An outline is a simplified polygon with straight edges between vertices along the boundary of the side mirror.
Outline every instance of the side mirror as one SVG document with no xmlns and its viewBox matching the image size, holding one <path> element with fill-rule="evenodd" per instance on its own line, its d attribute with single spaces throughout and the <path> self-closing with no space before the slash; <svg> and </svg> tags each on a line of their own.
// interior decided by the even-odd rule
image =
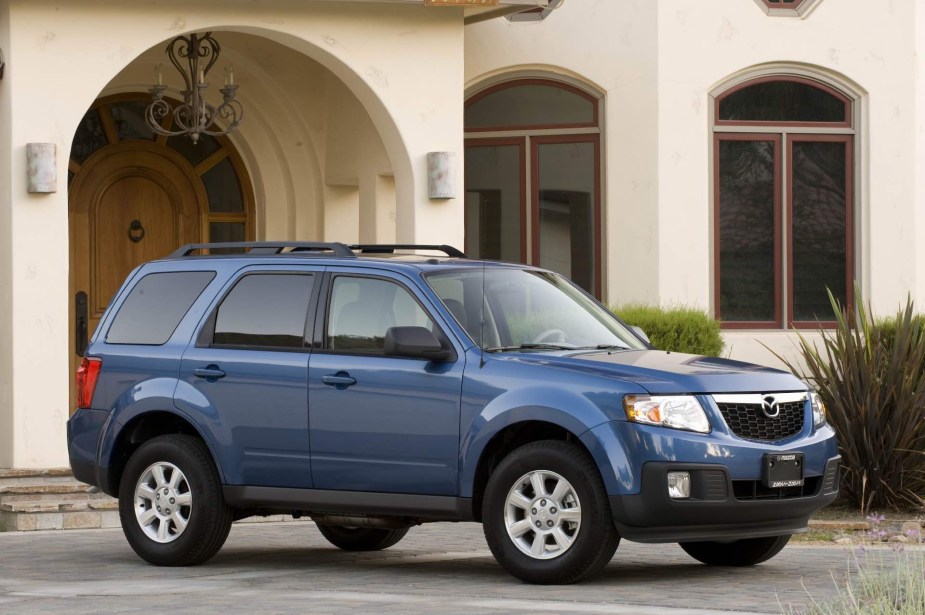
<svg viewBox="0 0 925 615">
<path fill-rule="evenodd" d="M 650 340 L 646 334 L 643 329 L 638 326 L 630 326 L 630 329 L 639 337 L 647 343 L 651 344 Z"/>
<path fill-rule="evenodd" d="M 428 328 L 416 326 L 399 326 L 387 329 L 384 344 L 384 351 L 386 356 L 392 356 L 410 358 L 425 359 L 430 361 L 441 362 L 447 361 L 453 358 L 453 353 L 451 349 L 444 348 L 435 335 Z"/>
</svg>

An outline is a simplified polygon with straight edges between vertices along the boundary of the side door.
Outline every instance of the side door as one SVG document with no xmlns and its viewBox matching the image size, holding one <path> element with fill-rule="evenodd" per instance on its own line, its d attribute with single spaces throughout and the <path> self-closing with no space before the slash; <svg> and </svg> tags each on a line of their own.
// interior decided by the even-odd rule
<svg viewBox="0 0 925 615">
<path fill-rule="evenodd" d="M 309 450 L 307 381 L 313 307 L 317 303 L 322 268 L 250 267 L 238 272 L 220 295 L 182 359 L 175 403 L 180 409 L 197 414 L 211 424 L 227 484 L 303 488 L 312 488 Z"/>
<path fill-rule="evenodd" d="M 386 272 L 369 275 L 330 268 L 316 327 L 315 350 L 311 358 L 309 374 L 310 426 L 313 474 L 316 488 L 322 489 L 412 494 L 457 495 L 460 396 L 465 356 L 454 340 L 446 335 L 446 325 L 416 294 L 410 281 Z M 441 340 L 454 346 L 456 358 L 442 362 L 385 356 L 384 339 L 390 326 L 426 326 Z"/>
</svg>

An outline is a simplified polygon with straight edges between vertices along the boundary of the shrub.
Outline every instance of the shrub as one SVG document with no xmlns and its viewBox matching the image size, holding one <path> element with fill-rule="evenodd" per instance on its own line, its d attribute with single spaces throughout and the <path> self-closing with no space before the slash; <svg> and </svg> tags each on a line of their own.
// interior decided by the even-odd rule
<svg viewBox="0 0 925 615">
<path fill-rule="evenodd" d="M 923 318 L 915 316 L 911 298 L 887 327 L 877 326 L 861 300 L 857 299 L 849 312 L 830 295 L 838 326 L 832 330 L 821 330 L 822 338 L 818 348 L 801 336 L 798 347 L 806 369 L 796 368 L 783 357 L 777 356 L 795 373 L 815 384 L 827 408 L 829 421 L 837 432 L 843 468 L 842 495 L 862 510 L 889 508 L 895 509 L 921 504 L 925 489 L 925 326 Z"/>
<path fill-rule="evenodd" d="M 627 304 L 611 308 L 615 314 L 628 324 L 642 328 L 655 348 L 678 352 L 711 356 L 719 356 L 723 349 L 724 343 L 720 330 L 719 323 L 703 311 L 694 308 L 684 307 L 663 308 L 644 304 Z"/>
</svg>

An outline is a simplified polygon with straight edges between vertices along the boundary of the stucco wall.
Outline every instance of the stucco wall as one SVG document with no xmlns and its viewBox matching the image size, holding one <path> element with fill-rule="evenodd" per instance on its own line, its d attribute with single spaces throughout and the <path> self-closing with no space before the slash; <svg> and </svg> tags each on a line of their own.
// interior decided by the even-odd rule
<svg viewBox="0 0 925 615">
<path fill-rule="evenodd" d="M 462 244 L 461 224 L 446 224 L 447 217 L 462 219 L 462 199 L 434 202 L 427 198 L 426 152 L 462 150 L 463 21 L 461 8 L 437 10 L 411 5 L 318 2 L 283 0 L 255 3 L 248 0 L 227 0 L 223 2 L 159 0 L 141 3 L 106 0 L 61 3 L 42 0 L 10 0 L 8 20 L 4 1 L 0 34 L 8 64 L 0 90 L 0 167 L 0 231 L 3 247 L 11 256 L 0 264 L 0 286 L 12 305 L 0 313 L 0 333 L 10 332 L 0 356 L 1 401 L 0 426 L 10 426 L 0 434 L 0 466 L 43 467 L 66 464 L 65 423 L 68 413 L 68 384 L 73 377 L 68 366 L 68 206 L 65 179 L 69 143 L 84 112 L 118 74 L 144 52 L 183 32 L 212 30 L 241 32 L 271 39 L 324 66 L 361 103 L 382 142 L 395 177 L 393 185 L 373 179 L 374 191 L 384 199 L 395 193 L 395 232 L 401 240 Z M 326 196 L 326 189 L 312 178 L 312 154 L 294 154 L 295 143 L 275 136 L 261 142 L 254 136 L 256 151 L 247 156 L 249 167 L 275 159 L 303 160 L 305 178 L 297 177 L 299 164 L 263 178 L 260 188 L 267 197 L 296 204 L 280 219 L 268 214 L 261 222 L 268 236 L 314 234 L 327 225 L 310 202 Z M 25 143 L 50 142 L 58 145 L 59 193 L 29 196 L 25 189 Z M 248 130 L 286 132 L 286 123 L 299 124 L 290 114 L 296 102 L 278 101 L 281 114 L 269 111 Z M 277 190 L 279 182 L 289 186 L 288 192 Z M 243 64 L 237 73 L 245 80 Z M 271 105 L 272 91 L 264 102 Z"/>
<path fill-rule="evenodd" d="M 545 21 L 537 23 L 486 22 L 466 29 L 466 80 L 472 86 L 484 77 L 528 66 L 572 74 L 604 91 L 605 131 L 606 298 L 611 302 L 634 300 L 693 305 L 712 311 L 712 238 L 710 91 L 747 68 L 773 62 L 808 68 L 843 83 L 859 94 L 860 123 L 856 151 L 860 191 L 856 196 L 858 247 L 856 271 L 866 296 L 878 313 L 888 313 L 910 293 L 925 302 L 922 241 L 925 237 L 925 188 L 916 151 L 925 152 L 925 131 L 922 127 L 922 81 L 915 59 L 917 32 L 924 33 L 923 0 L 902 0 L 874 3 L 857 0 L 823 0 L 805 18 L 769 17 L 753 2 L 692 3 L 687 0 L 627 0 L 619 2 L 566 2 Z M 764 344 L 792 357 L 796 337 L 788 333 L 730 332 L 725 335 L 732 357 L 764 363 L 777 363 Z"/>
</svg>

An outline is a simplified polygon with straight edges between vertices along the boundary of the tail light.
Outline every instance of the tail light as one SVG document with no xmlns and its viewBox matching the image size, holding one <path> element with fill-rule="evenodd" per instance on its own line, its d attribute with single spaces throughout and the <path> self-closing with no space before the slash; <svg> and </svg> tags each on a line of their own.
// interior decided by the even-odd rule
<svg viewBox="0 0 925 615">
<path fill-rule="evenodd" d="M 76 377 L 77 391 L 77 408 L 90 408 L 102 363 L 101 358 L 88 357 L 84 357 L 77 371 Z"/>
</svg>

